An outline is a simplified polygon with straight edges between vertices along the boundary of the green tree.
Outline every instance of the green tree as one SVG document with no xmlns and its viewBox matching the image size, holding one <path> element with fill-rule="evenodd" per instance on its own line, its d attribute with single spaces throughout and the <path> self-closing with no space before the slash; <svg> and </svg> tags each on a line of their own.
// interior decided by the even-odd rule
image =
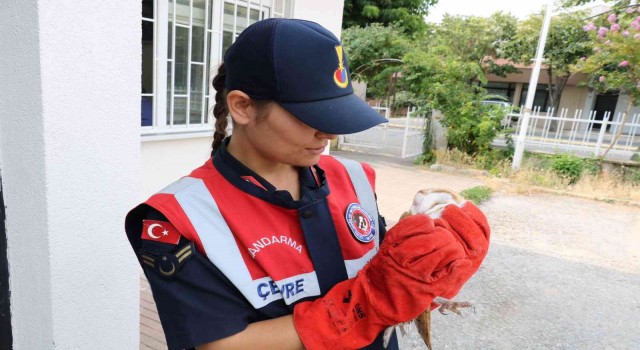
<svg viewBox="0 0 640 350">
<path fill-rule="evenodd" d="M 439 46 L 441 50 L 446 50 L 451 55 L 462 61 L 474 62 L 482 68 L 480 74 L 484 75 L 490 73 L 505 77 L 506 74 L 518 72 L 511 64 L 497 64 L 496 59 L 504 57 L 503 45 L 512 40 L 517 31 L 517 20 L 513 15 L 497 12 L 487 18 L 472 16 L 457 16 L 445 15 L 440 25 L 435 28 L 432 36 L 427 38 L 425 45 Z M 471 77 L 470 83 L 480 80 L 479 76 Z"/>
<path fill-rule="evenodd" d="M 507 111 L 480 103 L 487 98 L 486 90 L 481 86 L 486 84 L 486 74 L 491 73 L 503 75 L 516 70 L 510 65 L 502 66 L 495 63 L 495 59 L 502 56 L 501 46 L 516 33 L 517 21 L 513 16 L 501 13 L 497 13 L 488 18 L 455 16 L 445 15 L 441 23 L 430 28 L 421 40 L 415 40 L 416 45 L 403 58 L 404 63 L 402 72 L 401 89 L 411 92 L 417 105 L 440 110 L 444 115 L 442 122 L 447 128 L 447 142 L 449 147 L 458 149 L 468 154 L 482 156 L 488 152 L 492 141 L 500 130 L 500 122 Z"/>
<path fill-rule="evenodd" d="M 343 29 L 349 28 L 355 26 L 364 27 L 371 23 L 381 23 L 385 25 L 394 24 L 398 25 L 406 33 L 412 34 L 422 32 L 425 28 L 424 18 L 428 13 L 429 7 L 437 3 L 438 0 L 400 0 L 396 1 L 382 0 L 347 0 L 344 2 L 343 21 Z"/>
<path fill-rule="evenodd" d="M 549 96 L 552 107 L 557 110 L 564 87 L 572 75 L 571 66 L 577 63 L 580 59 L 591 51 L 591 41 L 588 35 L 581 28 L 585 14 L 580 12 L 558 14 L 552 18 L 548 36 L 544 51 L 544 64 L 547 70 Z M 529 64 L 535 56 L 543 20 L 543 15 L 532 15 L 519 24 L 517 33 L 514 39 L 504 45 L 505 55 L 515 62 Z"/>
<path fill-rule="evenodd" d="M 616 11 L 602 15 L 593 22 L 587 24 L 581 28 L 585 33 L 589 33 L 594 46 L 593 53 L 584 58 L 574 66 L 575 70 L 589 74 L 590 78 L 588 84 L 599 92 L 616 91 L 629 96 L 629 101 L 620 126 L 610 145 L 601 156 L 605 156 L 617 141 L 622 132 L 627 121 L 632 107 L 640 105 L 640 12 L 640 6 L 636 7 L 627 7 L 623 10 Z"/>
<path fill-rule="evenodd" d="M 367 82 L 369 94 L 378 97 L 384 96 L 387 90 L 388 80 L 391 74 L 401 70 L 402 59 L 411 47 L 411 40 L 395 25 L 385 26 L 377 22 L 366 27 L 351 27 L 342 31 L 342 41 L 348 54 L 349 64 L 351 68 L 351 75 L 353 79 Z"/>
<path fill-rule="evenodd" d="M 435 49 L 430 51 L 414 50 L 405 55 L 403 74 L 403 88 L 410 91 L 417 97 L 417 104 L 428 108 L 441 110 L 444 116 L 442 122 L 447 128 L 447 142 L 449 147 L 458 149 L 472 155 L 478 155 L 486 152 L 499 130 L 499 122 L 504 116 L 504 112 L 480 103 L 486 96 L 486 91 L 479 85 L 468 82 L 480 76 L 482 83 L 486 82 L 480 65 L 476 62 L 460 60 L 444 51 Z"/>
<path fill-rule="evenodd" d="M 344 30 L 342 38 L 350 61 L 351 72 L 354 79 L 362 79 L 368 83 L 368 92 L 377 97 L 387 96 L 391 74 L 398 72 L 402 73 L 397 81 L 397 90 L 401 92 L 402 101 L 426 109 L 440 109 L 444 115 L 443 124 L 447 126 L 449 147 L 457 148 L 469 154 L 481 154 L 487 152 L 491 143 L 500 129 L 500 121 L 506 112 L 481 103 L 487 96 L 486 91 L 482 86 L 486 81 L 486 74 L 491 73 L 504 75 L 515 70 L 511 65 L 499 66 L 494 60 L 503 56 L 502 47 L 516 32 L 518 22 L 512 15 L 497 13 L 488 18 L 453 16 L 445 16 L 441 24 L 425 24 L 425 31 L 420 34 L 409 35 L 398 25 L 385 26 L 381 24 L 372 24 L 364 28 L 356 26 Z"/>
<path fill-rule="evenodd" d="M 567 8 L 589 4 L 594 2 L 597 0 L 564 0 L 562 1 L 561 2 L 561 6 Z M 632 4 L 632 1 L 628 0 L 604 0 L 605 3 L 613 4 L 614 6 L 618 8 L 622 8 L 628 6 Z"/>
</svg>

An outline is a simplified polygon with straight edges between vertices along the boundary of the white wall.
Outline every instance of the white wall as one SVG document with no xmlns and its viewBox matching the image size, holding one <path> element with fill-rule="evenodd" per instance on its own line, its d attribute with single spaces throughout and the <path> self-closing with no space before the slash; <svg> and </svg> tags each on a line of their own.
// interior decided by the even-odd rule
<svg viewBox="0 0 640 350">
<path fill-rule="evenodd" d="M 16 349 L 49 349 L 53 336 L 51 309 L 51 286 L 49 272 L 47 225 L 46 199 L 43 194 L 46 190 L 44 142 L 42 116 L 42 102 L 39 95 L 40 88 L 39 46 L 37 28 L 37 0 L 27 0 L 9 6 L 3 5 L 2 21 L 0 21 L 0 32 L 9 34 L 0 36 L 0 45 L 3 49 L 0 59 L 0 95 L 0 132 L 3 191 L 7 217 L 6 221 L 12 316 L 12 332 Z M 37 312 L 29 304 L 38 306 Z"/>
<path fill-rule="evenodd" d="M 142 171 L 143 186 L 142 190 L 143 200 L 162 189 L 170 183 L 189 173 L 193 169 L 202 165 L 210 156 L 213 135 L 201 137 L 182 139 L 154 141 L 143 141 L 141 147 Z"/>
<path fill-rule="evenodd" d="M 138 313 L 139 291 L 138 284 L 139 268 L 123 232 L 123 219 L 126 212 L 139 199 L 140 147 L 139 125 L 140 53 L 140 2 L 124 0 L 102 2 L 75 0 L 64 1 L 25 0 L 2 3 L 0 26 L 1 68 L 0 83 L 0 153 L 4 194 L 5 198 L 14 349 L 139 349 Z"/>
<path fill-rule="evenodd" d="M 317 22 L 331 31 L 339 38 L 341 37 L 341 31 L 344 0 L 325 0 L 321 1 L 313 0 L 295 0 L 294 7 L 293 18 L 303 19 Z"/>
</svg>

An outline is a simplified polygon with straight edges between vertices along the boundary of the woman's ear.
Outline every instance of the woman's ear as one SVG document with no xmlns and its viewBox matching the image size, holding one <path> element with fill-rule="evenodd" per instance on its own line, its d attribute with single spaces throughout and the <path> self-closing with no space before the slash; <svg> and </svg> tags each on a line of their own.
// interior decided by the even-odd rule
<svg viewBox="0 0 640 350">
<path fill-rule="evenodd" d="M 255 108 L 253 104 L 250 96 L 243 92 L 238 90 L 233 90 L 227 93 L 227 104 L 228 110 L 231 116 L 235 123 L 240 125 L 244 125 L 248 124 L 255 114 Z"/>
</svg>

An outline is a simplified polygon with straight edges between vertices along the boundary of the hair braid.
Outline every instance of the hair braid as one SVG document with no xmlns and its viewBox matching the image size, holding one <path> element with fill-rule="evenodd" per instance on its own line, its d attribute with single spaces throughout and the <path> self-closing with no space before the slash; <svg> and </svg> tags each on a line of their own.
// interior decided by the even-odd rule
<svg viewBox="0 0 640 350">
<path fill-rule="evenodd" d="M 227 119 L 228 111 L 226 103 L 226 98 L 227 92 L 225 86 L 226 70 L 223 62 L 219 67 L 217 74 L 213 79 L 212 84 L 216 91 L 215 100 L 215 106 L 213 110 L 214 117 L 216 118 L 215 126 L 214 139 L 212 143 L 212 150 L 211 155 L 212 157 L 221 144 L 226 135 L 226 130 L 228 123 Z"/>
</svg>

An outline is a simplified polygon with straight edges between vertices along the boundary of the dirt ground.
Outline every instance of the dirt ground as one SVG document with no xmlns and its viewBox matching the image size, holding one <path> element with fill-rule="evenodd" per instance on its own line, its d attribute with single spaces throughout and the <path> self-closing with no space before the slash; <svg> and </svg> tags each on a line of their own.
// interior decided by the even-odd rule
<svg viewBox="0 0 640 350">
<path fill-rule="evenodd" d="M 456 299 L 476 301 L 476 312 L 466 312 L 464 317 L 433 313 L 432 324 L 433 346 L 435 350 L 444 349 L 640 349 L 640 209 L 565 196 L 542 194 L 528 196 L 507 194 L 498 194 L 482 205 L 492 227 L 492 240 L 489 254 L 478 272 L 463 289 Z M 401 340 L 401 350 L 426 348 L 415 332 Z"/>
<path fill-rule="evenodd" d="M 520 195 L 504 188 L 480 206 L 486 214 L 492 228 L 491 247 L 484 263 L 455 299 L 475 302 L 475 313 L 466 311 L 465 316 L 432 314 L 432 344 L 434 350 L 457 349 L 640 349 L 640 208 L 561 195 L 547 194 Z M 430 171 L 414 166 L 411 161 L 360 153 L 334 152 L 338 155 L 370 163 L 377 172 L 377 192 L 380 209 L 390 225 L 406 209 L 418 188 L 448 188 L 456 191 L 483 184 L 482 178 Z M 411 334 L 400 339 L 400 349 L 405 350 L 427 349 L 413 327 Z"/>
</svg>

